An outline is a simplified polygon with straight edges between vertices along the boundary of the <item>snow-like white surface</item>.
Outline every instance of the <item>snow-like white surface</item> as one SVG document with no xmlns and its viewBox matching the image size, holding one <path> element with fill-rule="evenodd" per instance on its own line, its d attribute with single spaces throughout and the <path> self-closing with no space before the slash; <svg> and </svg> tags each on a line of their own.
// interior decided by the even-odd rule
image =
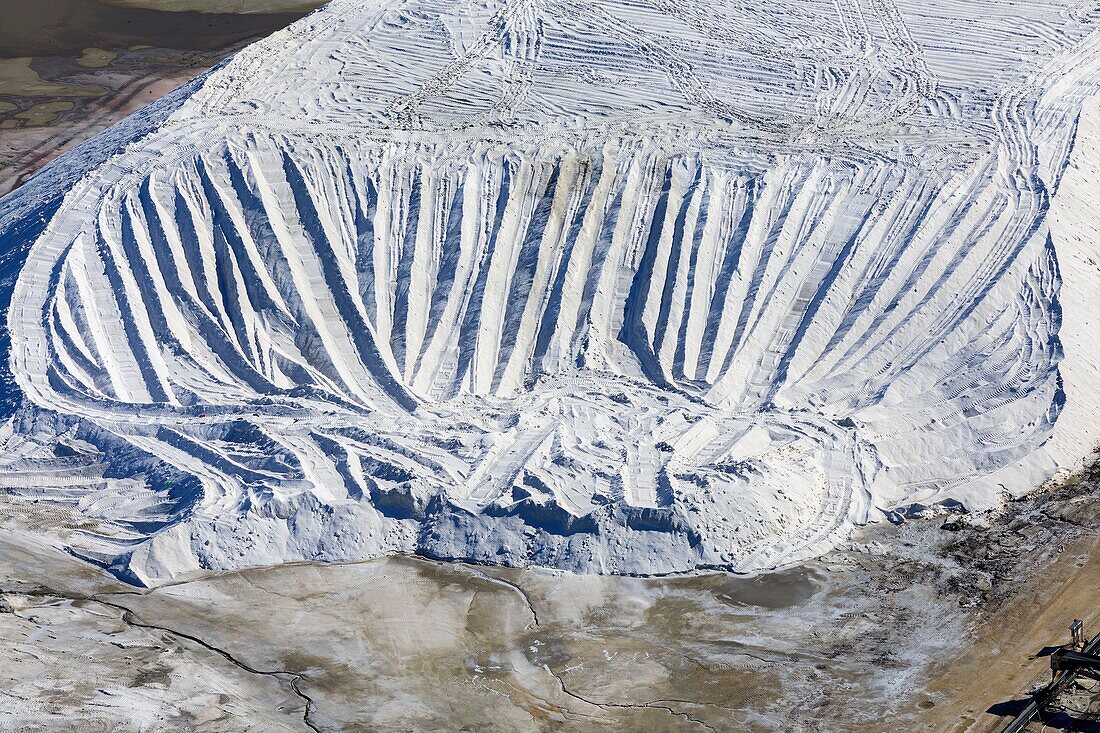
<svg viewBox="0 0 1100 733">
<path fill-rule="evenodd" d="M 822 553 L 877 507 L 954 500 L 983 508 L 1076 464 L 1095 443 L 1096 377 L 1087 345 L 1096 343 L 1097 246 L 1086 180 L 1049 223 L 1074 146 L 1097 134 L 1079 121 L 1084 101 L 1097 91 L 1100 13 L 1092 5 L 1066 2 L 581 0 L 337 2 L 249 48 L 207 78 L 187 101 L 73 186 L 21 270 L 9 315 L 12 372 L 30 403 L 5 428 L 6 485 L 67 502 L 117 530 L 89 532 L 87 553 L 147 583 L 189 571 L 300 559 L 347 560 L 396 551 L 603 572 L 659 573 L 712 565 L 753 572 Z"/>
</svg>

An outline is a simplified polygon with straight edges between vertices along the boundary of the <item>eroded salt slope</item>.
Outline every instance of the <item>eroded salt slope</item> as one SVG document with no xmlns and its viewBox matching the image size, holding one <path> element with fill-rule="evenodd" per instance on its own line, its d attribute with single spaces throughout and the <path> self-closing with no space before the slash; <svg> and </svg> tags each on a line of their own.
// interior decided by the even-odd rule
<svg viewBox="0 0 1100 733">
<path fill-rule="evenodd" d="M 1073 4 L 853 1 L 812 3 L 598 2 L 547 1 L 336 3 L 243 52 L 204 82 L 176 112 L 74 186 L 21 271 L 9 317 L 12 371 L 28 401 L 4 429 L 6 486 L 71 505 L 95 524 L 76 550 L 147 583 L 189 571 L 302 559 L 346 560 L 398 551 L 598 572 L 659 573 L 713 565 L 754 572 L 824 552 L 873 510 L 912 502 L 960 501 L 979 508 L 1026 489 L 1087 453 L 1090 367 L 1074 367 L 1095 330 L 1059 297 L 1098 285 L 1096 271 L 1076 267 L 1071 283 L 1058 264 L 1095 242 L 1052 238 L 1045 218 L 1073 150 L 1081 104 L 1096 91 L 1097 13 Z"/>
</svg>

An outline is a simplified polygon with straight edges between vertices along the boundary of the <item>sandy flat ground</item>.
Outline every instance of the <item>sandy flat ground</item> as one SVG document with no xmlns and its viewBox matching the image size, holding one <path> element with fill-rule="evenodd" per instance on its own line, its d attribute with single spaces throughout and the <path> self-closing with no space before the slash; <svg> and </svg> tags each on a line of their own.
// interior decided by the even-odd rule
<svg viewBox="0 0 1100 733">
<path fill-rule="evenodd" d="M 989 711 L 989 707 L 1004 701 L 1024 701 L 1027 692 L 1050 679 L 1049 661 L 1041 652 L 1047 647 L 1068 642 L 1067 619 L 1080 618 L 1093 635 L 1100 632 L 1100 606 L 1096 581 L 1100 578 L 1100 535 L 1094 533 L 1066 544 L 1064 550 L 1042 570 L 1044 574 L 1030 579 L 1000 608 L 983 619 L 973 631 L 972 640 L 950 657 L 945 670 L 926 685 L 928 692 L 941 696 L 942 702 L 919 719 L 927 729 L 976 733 L 999 731 L 1005 722 L 1004 718 Z M 1007 711 L 1016 709 L 1019 705 L 1007 704 L 993 709 Z"/>
</svg>

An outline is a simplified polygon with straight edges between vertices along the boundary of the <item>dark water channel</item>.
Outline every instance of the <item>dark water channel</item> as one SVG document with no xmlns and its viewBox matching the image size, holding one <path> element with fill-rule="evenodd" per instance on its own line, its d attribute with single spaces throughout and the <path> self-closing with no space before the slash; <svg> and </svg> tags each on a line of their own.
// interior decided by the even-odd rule
<svg viewBox="0 0 1100 733">
<path fill-rule="evenodd" d="M 209 51 L 221 49 L 251 38 L 264 35 L 286 26 L 304 13 L 300 12 L 256 12 L 250 13 L 216 12 L 222 7 L 233 8 L 239 4 L 209 0 L 206 4 L 212 12 L 174 12 L 138 7 L 119 7 L 94 0 L 0 0 L 0 12 L 4 20 L 0 27 L 0 57 L 81 56 L 85 48 L 119 51 L 142 45 L 185 51 Z M 272 0 L 271 7 L 286 7 L 288 3 Z M 147 3 L 151 6 L 170 7 L 169 3 Z"/>
</svg>

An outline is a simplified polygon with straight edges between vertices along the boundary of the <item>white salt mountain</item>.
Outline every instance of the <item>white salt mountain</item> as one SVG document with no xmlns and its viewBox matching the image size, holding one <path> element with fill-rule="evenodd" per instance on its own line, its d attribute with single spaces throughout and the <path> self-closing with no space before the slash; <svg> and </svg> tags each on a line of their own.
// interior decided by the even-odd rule
<svg viewBox="0 0 1100 733">
<path fill-rule="evenodd" d="M 146 584 L 194 571 L 296 560 L 351 560 L 398 552 L 595 572 L 659 573 L 717 566 L 748 573 L 818 555 L 882 509 L 917 503 L 988 507 L 1080 462 L 1096 440 L 1099 269 L 1092 200 L 1098 130 L 1086 100 L 1100 89 L 1100 15 L 1079 2 L 576 0 L 353 2 L 337 0 L 65 158 L 4 204 L 6 271 L 19 270 L 9 314 L 11 372 L 21 399 L 4 431 L 0 484 L 71 511 L 74 551 Z"/>
</svg>

